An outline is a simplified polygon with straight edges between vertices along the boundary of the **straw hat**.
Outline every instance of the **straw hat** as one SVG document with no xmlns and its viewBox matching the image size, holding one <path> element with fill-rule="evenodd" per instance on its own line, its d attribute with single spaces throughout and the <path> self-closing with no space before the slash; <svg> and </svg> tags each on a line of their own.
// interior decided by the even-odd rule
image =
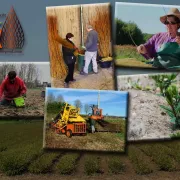
<svg viewBox="0 0 180 180">
<path fill-rule="evenodd" d="M 163 16 L 160 17 L 160 21 L 164 24 L 167 19 L 168 14 L 169 15 L 173 15 L 176 16 L 180 21 L 180 11 L 176 8 L 171 8 L 167 15 Z"/>
</svg>

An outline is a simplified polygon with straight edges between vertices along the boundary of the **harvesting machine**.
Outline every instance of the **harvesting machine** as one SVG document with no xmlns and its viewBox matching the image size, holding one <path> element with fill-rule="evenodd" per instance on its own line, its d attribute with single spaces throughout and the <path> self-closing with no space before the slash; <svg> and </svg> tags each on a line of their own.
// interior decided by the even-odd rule
<svg viewBox="0 0 180 180">
<path fill-rule="evenodd" d="M 59 114 L 54 118 L 52 124 L 51 122 L 51 127 L 55 129 L 56 133 L 61 134 L 59 133 L 66 134 L 67 137 L 72 137 L 72 135 L 77 134 L 86 135 L 86 120 L 79 115 L 80 111 L 80 109 L 73 106 L 67 103 L 64 103 L 64 105 Z"/>
<path fill-rule="evenodd" d="M 98 100 L 97 105 L 95 105 L 89 106 L 92 108 L 92 112 L 93 113 L 89 114 L 89 118 L 96 121 L 103 120 L 104 120 L 103 111 L 100 107 L 99 109 L 99 102 L 100 96 L 98 91 Z"/>
<path fill-rule="evenodd" d="M 89 107 L 93 108 L 92 109 L 92 114 L 89 114 L 89 118 L 90 118 L 96 121 L 97 120 L 103 120 L 104 118 L 102 111 L 103 110 L 99 108 L 97 104 L 97 106 L 95 105 L 93 105 Z"/>
</svg>

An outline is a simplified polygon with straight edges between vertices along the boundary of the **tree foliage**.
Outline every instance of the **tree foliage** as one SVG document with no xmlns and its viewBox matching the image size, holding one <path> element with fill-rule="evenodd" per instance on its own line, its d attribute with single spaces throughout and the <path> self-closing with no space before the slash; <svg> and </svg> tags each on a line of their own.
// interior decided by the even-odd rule
<svg viewBox="0 0 180 180">
<path fill-rule="evenodd" d="M 84 105 L 84 110 L 87 116 L 88 112 L 91 110 L 91 107 L 87 104 Z"/>
<path fill-rule="evenodd" d="M 76 108 L 80 108 L 81 111 L 82 105 L 81 101 L 77 99 L 76 101 L 75 99 L 74 105 Z"/>
<path fill-rule="evenodd" d="M 146 42 L 152 35 L 150 34 L 143 34 L 141 30 L 139 28 L 134 22 L 130 22 L 126 23 L 119 19 L 116 19 L 116 45 L 139 45 Z"/>
</svg>

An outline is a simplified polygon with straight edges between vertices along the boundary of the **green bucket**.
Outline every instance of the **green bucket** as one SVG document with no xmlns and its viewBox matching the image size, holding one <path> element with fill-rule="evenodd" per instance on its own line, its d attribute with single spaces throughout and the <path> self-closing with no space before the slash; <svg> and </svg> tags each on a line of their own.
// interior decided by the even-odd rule
<svg viewBox="0 0 180 180">
<path fill-rule="evenodd" d="M 17 97 L 19 98 L 14 98 L 14 102 L 16 107 L 24 107 L 25 106 L 25 102 L 23 97 Z"/>
<path fill-rule="evenodd" d="M 79 54 L 78 57 L 78 71 L 82 72 L 81 71 L 83 70 L 85 63 L 84 56 L 86 55 Z M 93 71 L 92 60 L 90 64 L 89 63 L 88 71 L 89 73 Z"/>
</svg>

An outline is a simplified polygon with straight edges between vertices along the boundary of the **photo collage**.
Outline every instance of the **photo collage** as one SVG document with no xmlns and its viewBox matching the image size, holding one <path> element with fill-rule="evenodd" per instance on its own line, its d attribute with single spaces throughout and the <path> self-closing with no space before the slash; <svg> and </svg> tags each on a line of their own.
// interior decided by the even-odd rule
<svg viewBox="0 0 180 180">
<path fill-rule="evenodd" d="M 80 3 L 62 4 L 55 0 L 51 3 L 41 2 L 35 7 L 29 0 L 27 4 L 21 0 L 18 3 L 8 3 L 0 8 L 0 155 L 0 179 L 12 178 L 23 179 L 64 179 L 86 179 L 90 178 L 97 179 L 139 179 L 143 178 L 152 179 L 153 177 L 175 179 L 179 177 L 180 167 L 180 24 L 180 5 L 172 5 L 119 2 Z M 30 6 L 25 10 L 22 5 Z"/>
</svg>

